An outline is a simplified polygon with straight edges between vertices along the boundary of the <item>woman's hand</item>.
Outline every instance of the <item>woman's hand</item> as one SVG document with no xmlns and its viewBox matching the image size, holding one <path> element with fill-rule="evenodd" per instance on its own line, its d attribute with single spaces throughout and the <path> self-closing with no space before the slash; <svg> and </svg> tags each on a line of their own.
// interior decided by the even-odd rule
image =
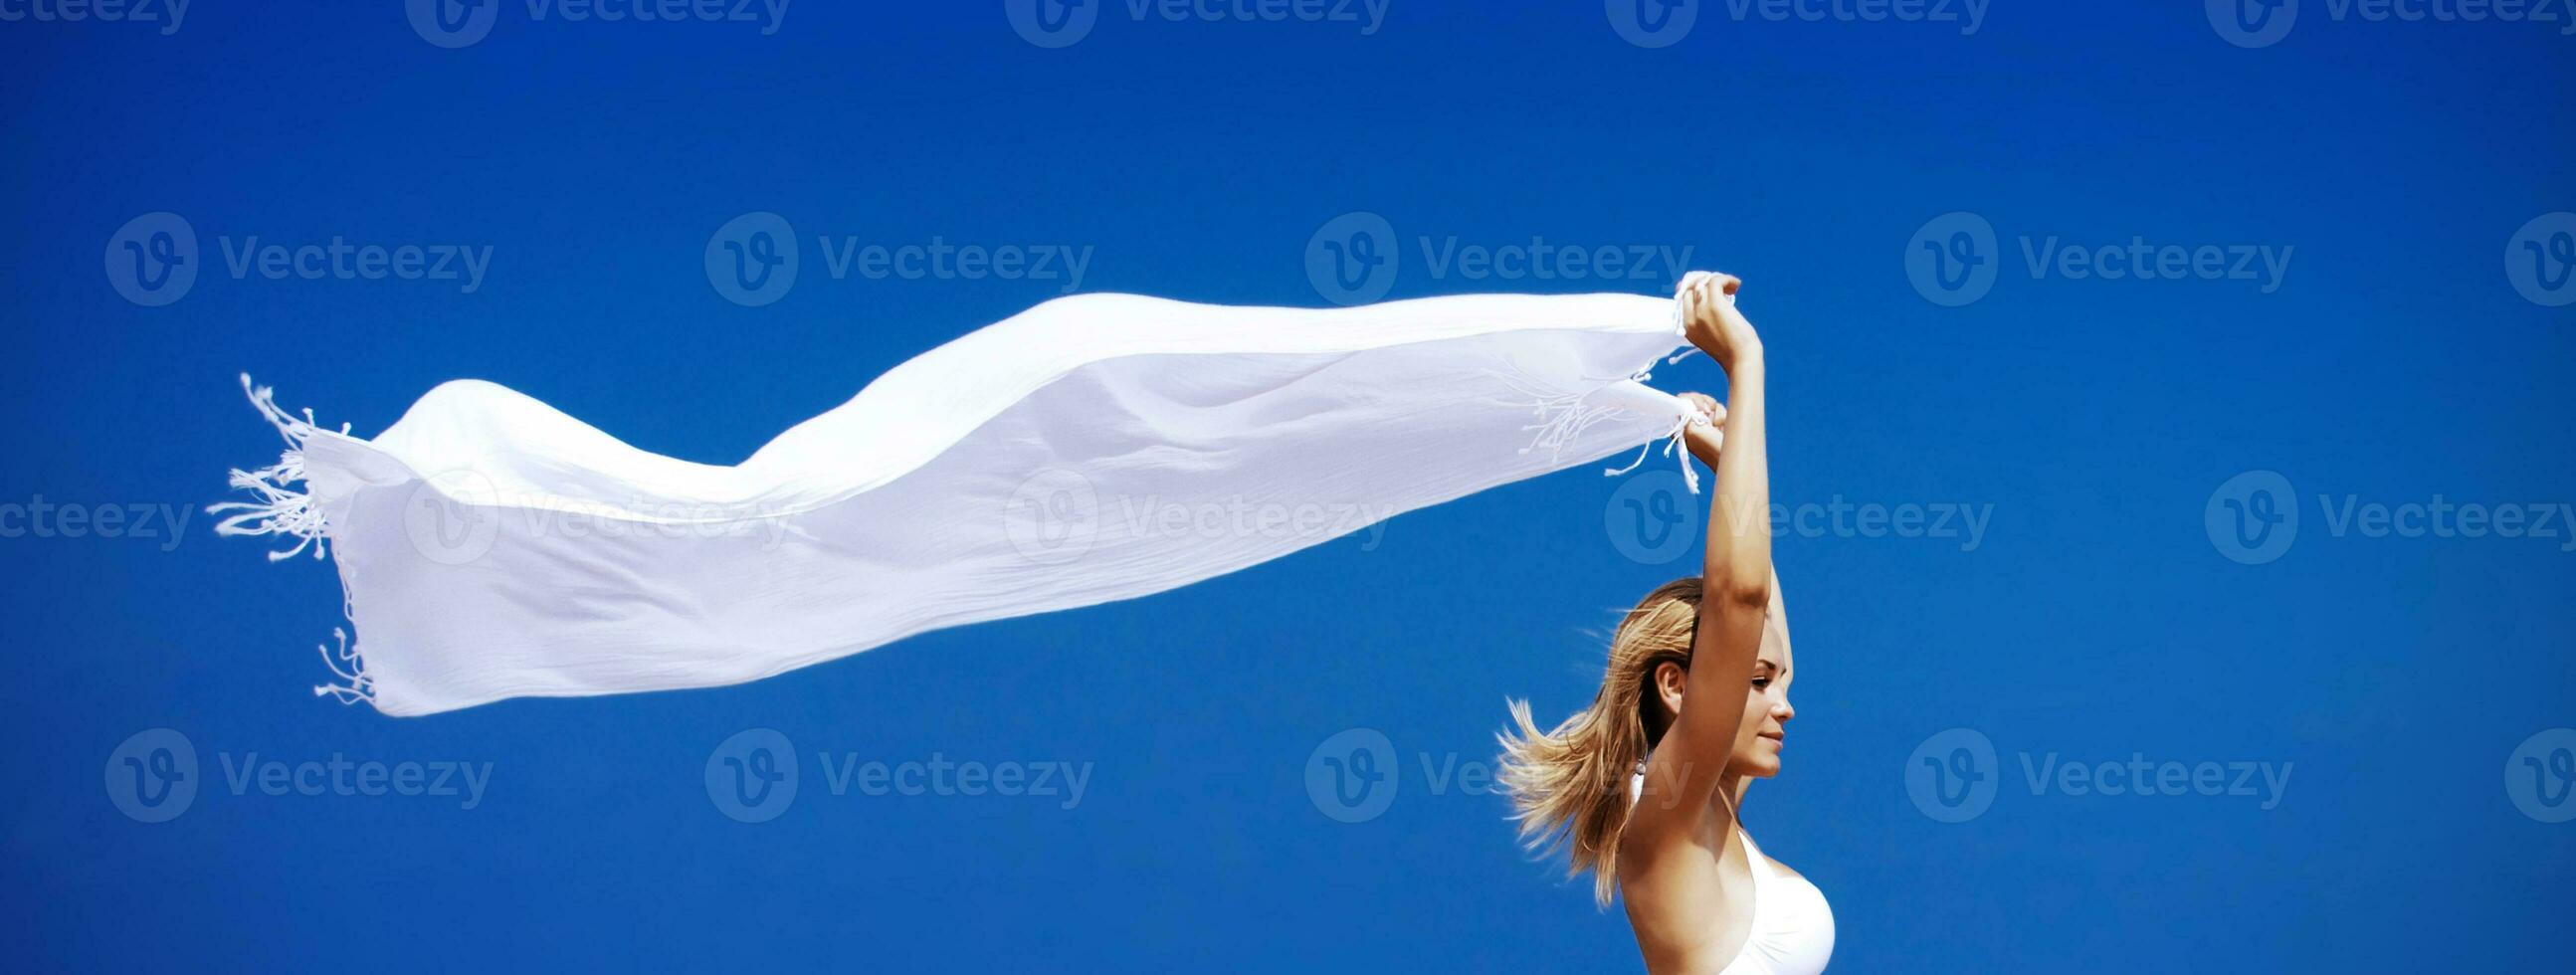
<svg viewBox="0 0 2576 975">
<path fill-rule="evenodd" d="M 1717 466 L 1723 439 L 1723 426 L 1727 416 L 1727 408 L 1708 395 L 1695 392 L 1684 392 L 1677 396 L 1698 413 L 1684 429 L 1686 445 L 1693 457 L 1713 469 Z"/>
<path fill-rule="evenodd" d="M 1748 358 L 1759 358 L 1762 343 L 1749 322 L 1733 308 L 1732 299 L 1740 287 L 1740 280 L 1732 275 L 1708 272 L 1690 272 L 1681 282 L 1676 295 L 1683 317 L 1685 335 L 1692 344 L 1708 355 L 1732 376 L 1738 364 Z"/>
</svg>

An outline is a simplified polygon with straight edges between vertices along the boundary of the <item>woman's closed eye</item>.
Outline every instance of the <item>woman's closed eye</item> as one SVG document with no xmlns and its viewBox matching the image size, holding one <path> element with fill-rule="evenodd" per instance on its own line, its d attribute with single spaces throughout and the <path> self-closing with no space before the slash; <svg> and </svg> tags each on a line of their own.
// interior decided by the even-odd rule
<svg viewBox="0 0 2576 975">
<path fill-rule="evenodd" d="M 1754 671 L 1752 686 L 1757 689 L 1767 689 L 1779 674 L 1779 668 L 1774 662 L 1767 660 L 1757 660 Z"/>
</svg>

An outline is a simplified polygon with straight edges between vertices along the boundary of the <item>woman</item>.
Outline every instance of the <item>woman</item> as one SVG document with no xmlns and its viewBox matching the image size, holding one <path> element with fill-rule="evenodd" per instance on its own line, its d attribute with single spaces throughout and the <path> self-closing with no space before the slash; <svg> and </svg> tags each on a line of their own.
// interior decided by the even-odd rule
<svg viewBox="0 0 2576 975">
<path fill-rule="evenodd" d="M 1614 634 L 1604 683 L 1590 707 L 1547 733 L 1536 729 L 1525 700 L 1510 703 L 1518 734 L 1504 736 L 1501 781 L 1513 799 L 1522 833 L 1536 845 L 1568 842 L 1573 874 L 1592 870 L 1600 903 L 1621 894 L 1647 970 L 1657 974 L 1781 975 L 1822 971 L 1833 945 L 1832 917 L 1821 891 L 1756 848 L 1737 816 L 1749 781 L 1779 772 L 1786 722 L 1795 714 L 1787 695 L 1793 672 L 1786 620 L 1771 567 L 1762 345 L 1749 323 L 1732 307 L 1737 278 L 1696 274 L 1677 293 L 1689 340 L 1726 370 L 1731 405 L 1688 394 L 1713 422 L 1688 430 L 1691 453 L 1716 470 L 1703 573 L 1659 586 L 1626 615 Z"/>
</svg>

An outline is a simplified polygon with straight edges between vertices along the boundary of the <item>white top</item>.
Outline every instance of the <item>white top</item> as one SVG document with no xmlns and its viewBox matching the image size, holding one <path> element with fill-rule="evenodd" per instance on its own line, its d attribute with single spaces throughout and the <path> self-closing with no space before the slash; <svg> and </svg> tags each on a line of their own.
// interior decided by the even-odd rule
<svg viewBox="0 0 2576 975">
<path fill-rule="evenodd" d="M 1790 872 L 1764 855 L 1739 825 L 1736 831 L 1743 839 L 1754 884 L 1754 914 L 1748 938 L 1736 958 L 1721 971 L 1720 975 L 1814 975 L 1825 970 L 1835 942 L 1835 925 L 1829 905 L 1819 888 L 1800 875 Z"/>
</svg>

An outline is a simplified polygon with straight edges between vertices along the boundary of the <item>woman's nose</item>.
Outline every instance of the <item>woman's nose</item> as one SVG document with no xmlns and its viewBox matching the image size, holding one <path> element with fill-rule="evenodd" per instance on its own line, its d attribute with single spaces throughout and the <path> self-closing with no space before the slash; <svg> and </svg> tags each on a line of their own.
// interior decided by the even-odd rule
<svg viewBox="0 0 2576 975">
<path fill-rule="evenodd" d="M 1796 712 L 1793 704 L 1784 699 L 1775 706 L 1773 710 L 1778 720 L 1785 722 L 1794 718 Z"/>
</svg>

